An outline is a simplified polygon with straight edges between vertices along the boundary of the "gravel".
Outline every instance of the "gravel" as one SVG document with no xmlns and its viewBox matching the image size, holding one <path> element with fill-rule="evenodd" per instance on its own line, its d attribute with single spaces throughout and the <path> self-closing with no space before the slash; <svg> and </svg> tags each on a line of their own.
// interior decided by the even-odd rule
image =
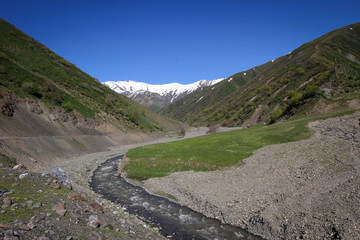
<svg viewBox="0 0 360 240">
<path fill-rule="evenodd" d="M 181 204 L 185 205 L 207 216 L 219 219 L 225 223 L 233 224 L 268 239 L 357 239 L 360 234 L 359 224 L 360 220 L 360 184 L 360 128 L 359 124 L 360 112 L 342 117 L 318 121 L 309 124 L 315 131 L 315 135 L 309 139 L 290 143 L 268 146 L 258 150 L 250 157 L 245 160 L 246 164 L 212 172 L 178 172 L 163 178 L 150 179 L 146 181 L 144 187 L 151 192 L 164 192 L 175 196 Z"/>
</svg>

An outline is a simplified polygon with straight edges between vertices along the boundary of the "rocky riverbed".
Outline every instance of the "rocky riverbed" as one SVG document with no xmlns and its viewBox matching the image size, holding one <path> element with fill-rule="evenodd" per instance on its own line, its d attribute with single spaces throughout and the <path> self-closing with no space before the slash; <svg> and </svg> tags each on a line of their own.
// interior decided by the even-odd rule
<svg viewBox="0 0 360 240">
<path fill-rule="evenodd" d="M 358 239 L 360 232 L 359 224 L 360 220 L 360 128 L 359 124 L 360 112 L 351 115 L 313 122 L 308 125 L 315 130 L 314 136 L 306 140 L 283 144 L 268 146 L 255 151 L 254 155 L 245 160 L 246 164 L 212 172 L 184 172 L 174 173 L 166 177 L 146 180 L 144 187 L 151 192 L 162 192 L 170 194 L 176 197 L 179 203 L 189 207 L 207 216 L 217 218 L 224 222 L 244 228 L 267 239 Z"/>
</svg>

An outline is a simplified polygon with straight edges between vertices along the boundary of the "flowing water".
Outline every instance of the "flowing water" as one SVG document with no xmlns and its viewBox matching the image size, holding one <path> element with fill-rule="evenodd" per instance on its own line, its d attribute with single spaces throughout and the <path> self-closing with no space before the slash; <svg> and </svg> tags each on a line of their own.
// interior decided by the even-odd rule
<svg viewBox="0 0 360 240">
<path fill-rule="evenodd" d="M 141 219 L 154 227 L 158 227 L 164 236 L 168 236 L 172 239 L 217 239 L 221 240 L 230 239 L 262 239 L 250 234 L 240 228 L 225 224 L 221 224 L 219 220 L 209 218 L 188 208 L 162 197 L 151 195 L 142 188 L 129 183 L 121 177 L 115 176 L 118 164 L 123 156 L 117 156 L 106 161 L 97 168 L 94 173 L 90 185 L 93 190 L 105 198 L 122 206 L 130 213 L 135 215 Z"/>
</svg>

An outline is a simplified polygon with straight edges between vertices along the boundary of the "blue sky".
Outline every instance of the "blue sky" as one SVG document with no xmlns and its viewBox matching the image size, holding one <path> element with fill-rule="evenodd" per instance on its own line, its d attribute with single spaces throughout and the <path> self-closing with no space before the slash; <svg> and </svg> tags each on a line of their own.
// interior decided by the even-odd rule
<svg viewBox="0 0 360 240">
<path fill-rule="evenodd" d="M 360 1 L 344 0 L 307 0 L 297 1 L 255 0 L 251 1 L 229 0 L 180 0 L 108 0 L 102 1 L 50 0 L 10 0 L 0 0 L 0 17 L 6 20 L 51 49 L 61 56 L 75 64 L 86 72 L 102 81 L 134 80 L 155 84 L 175 82 L 188 83 L 204 79 L 215 79 L 228 76 L 266 62 L 290 52 L 301 45 L 335 29 L 360 21 Z"/>
</svg>

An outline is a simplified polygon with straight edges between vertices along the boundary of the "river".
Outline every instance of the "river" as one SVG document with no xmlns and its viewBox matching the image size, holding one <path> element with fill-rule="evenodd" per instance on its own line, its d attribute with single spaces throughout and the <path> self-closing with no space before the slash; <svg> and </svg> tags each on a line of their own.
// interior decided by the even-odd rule
<svg viewBox="0 0 360 240">
<path fill-rule="evenodd" d="M 209 218 L 203 215 L 166 198 L 150 194 L 142 188 L 134 185 L 128 182 L 124 179 L 115 175 L 117 171 L 119 161 L 124 157 L 122 155 L 111 158 L 101 164 L 94 172 L 89 186 L 97 193 L 101 195 L 105 198 L 124 207 L 128 212 L 135 215 L 152 226 L 160 228 L 160 233 L 169 238 L 174 239 L 210 239 L 214 240 L 237 239 L 246 239 L 253 240 L 262 238 L 253 235 L 237 227 L 221 223 L 219 220 Z"/>
</svg>

